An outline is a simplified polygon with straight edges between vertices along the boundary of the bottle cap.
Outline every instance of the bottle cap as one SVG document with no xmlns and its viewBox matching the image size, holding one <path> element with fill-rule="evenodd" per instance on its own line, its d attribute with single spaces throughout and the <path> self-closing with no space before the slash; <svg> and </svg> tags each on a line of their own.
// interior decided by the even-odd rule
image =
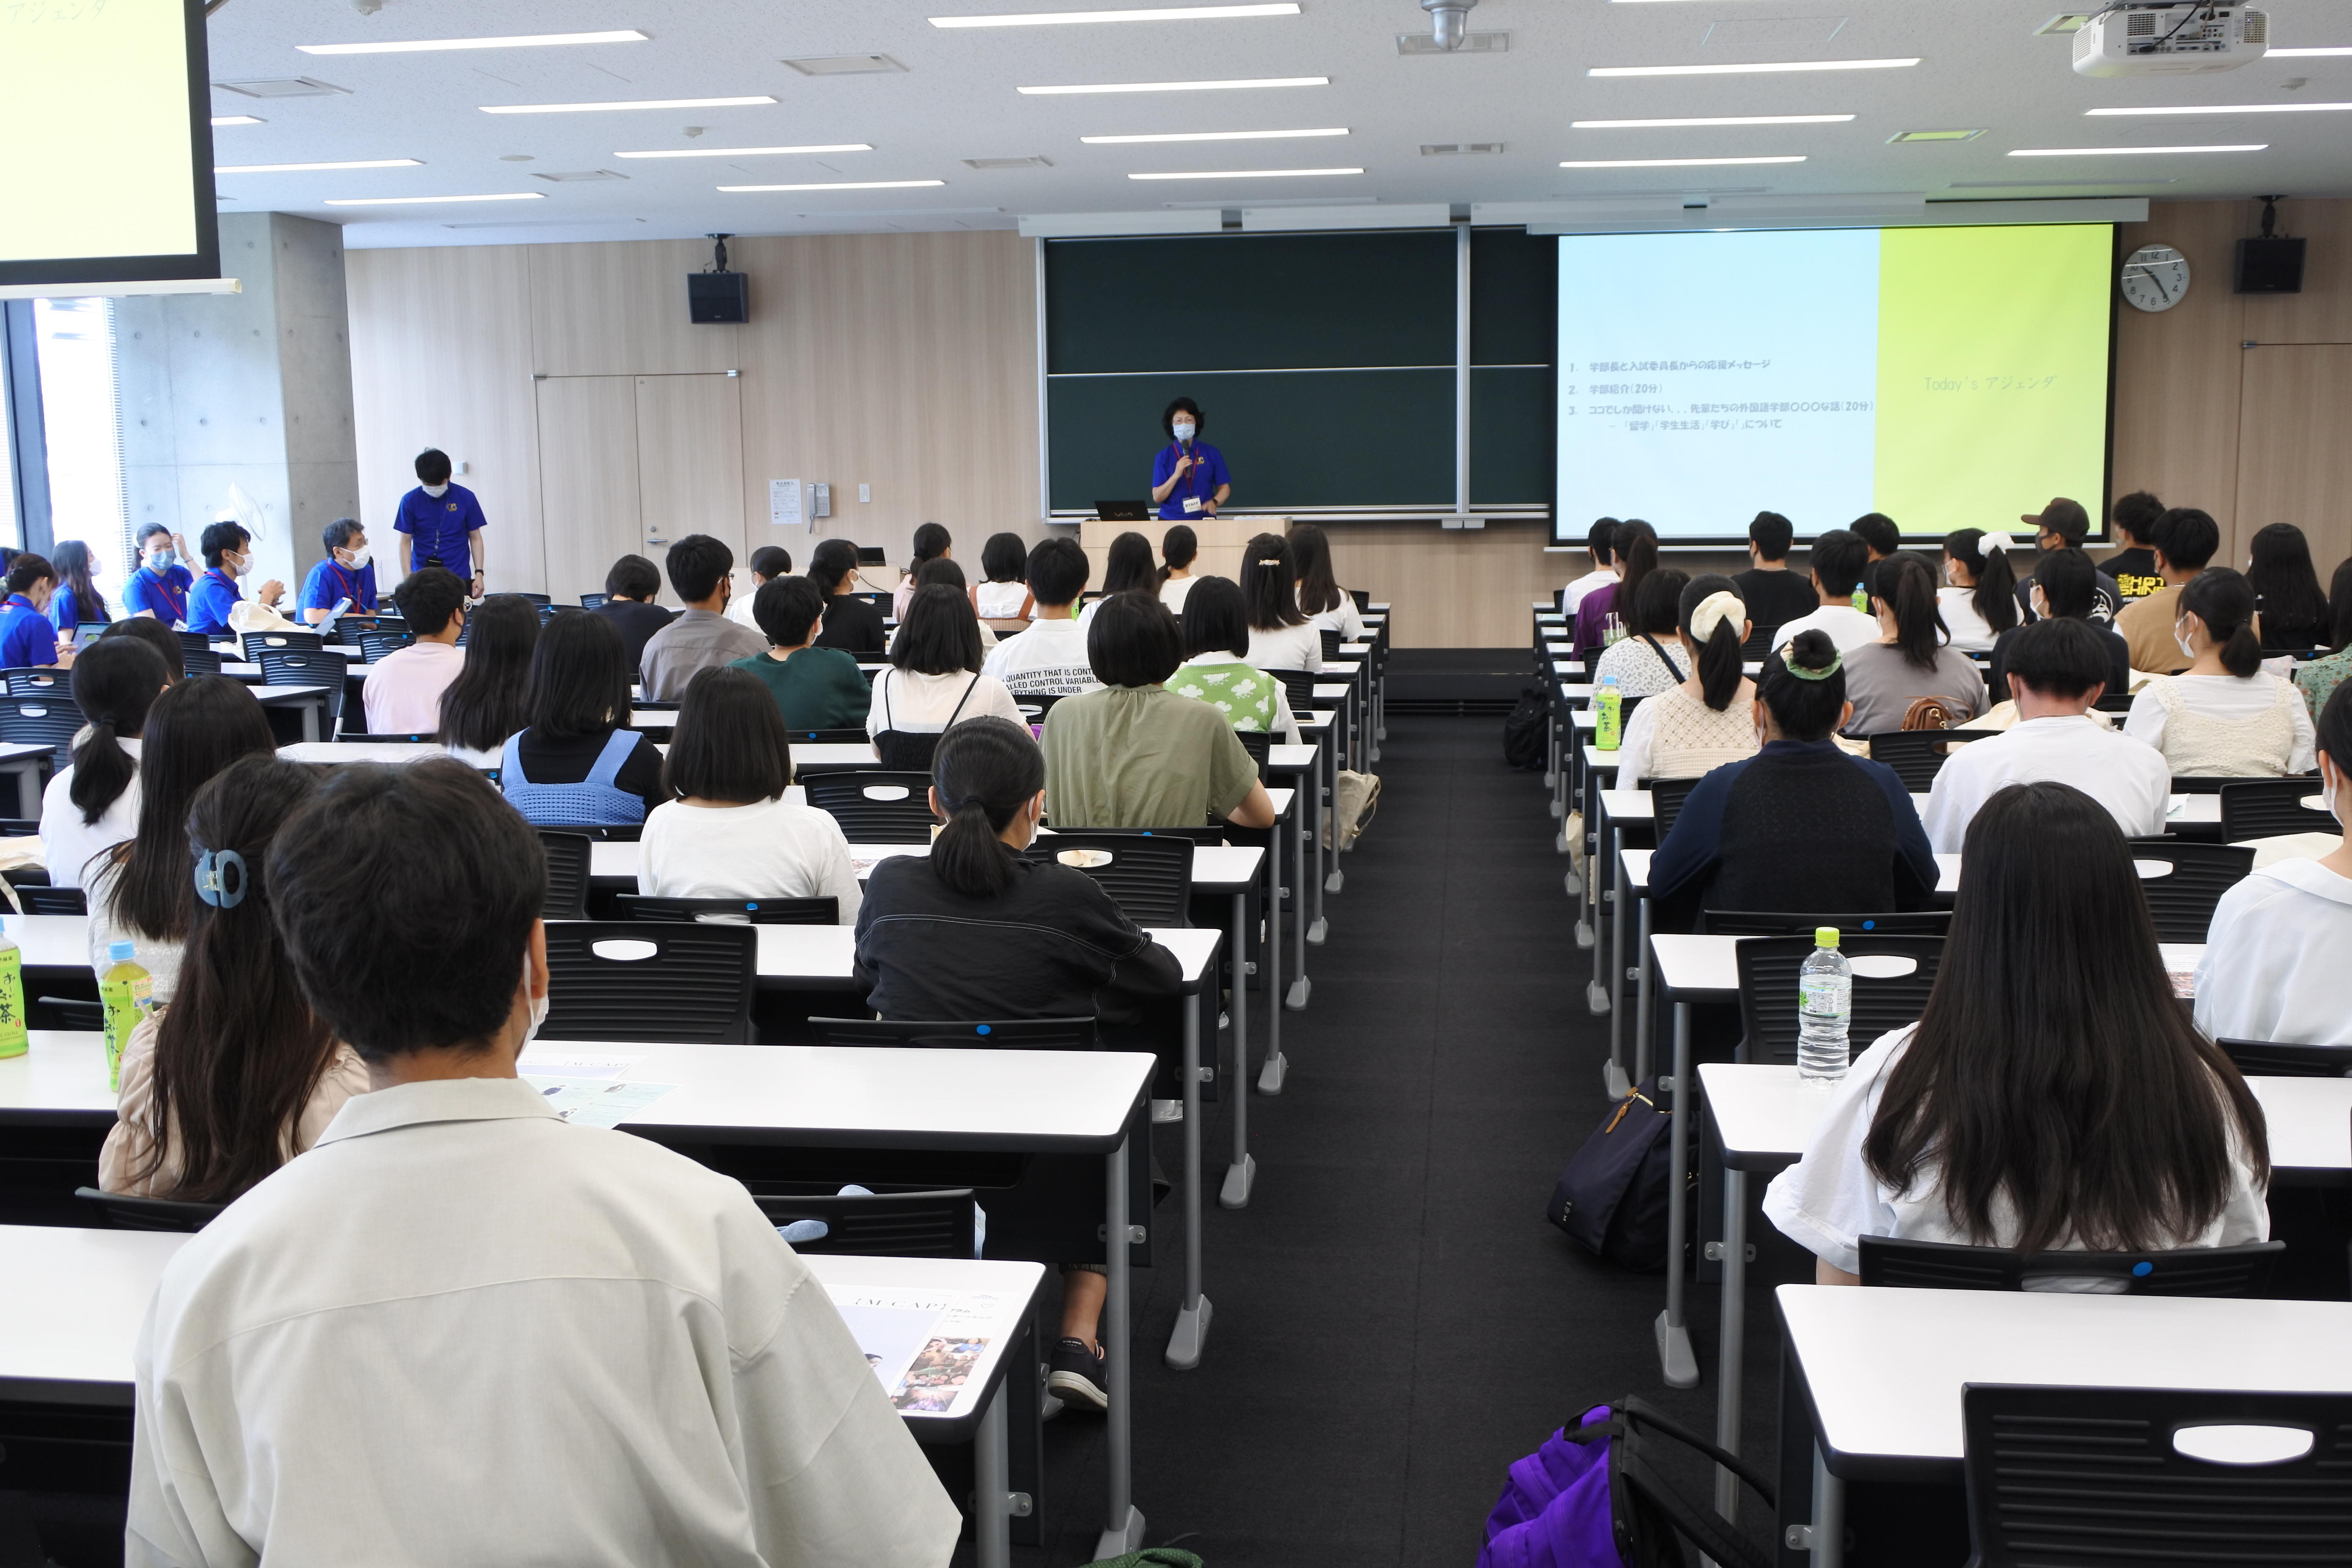
<svg viewBox="0 0 2352 1568">
<path fill-rule="evenodd" d="M 109 952 L 110 961 L 116 963 L 131 961 L 136 951 L 132 941 L 118 940 L 110 943 Z"/>
<path fill-rule="evenodd" d="M 1839 941 L 1839 932 L 1838 928 L 1825 926 L 1817 928 L 1814 933 L 1818 948 L 1835 949 Z"/>
</svg>

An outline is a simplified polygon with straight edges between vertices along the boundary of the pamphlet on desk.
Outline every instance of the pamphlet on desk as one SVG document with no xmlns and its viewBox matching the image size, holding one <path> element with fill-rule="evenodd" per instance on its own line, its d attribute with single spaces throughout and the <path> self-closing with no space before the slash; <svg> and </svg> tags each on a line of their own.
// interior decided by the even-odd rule
<svg viewBox="0 0 2352 1568">
<path fill-rule="evenodd" d="M 636 1065 L 637 1058 L 534 1054 L 517 1064 L 521 1077 L 539 1089 L 562 1118 L 580 1125 L 613 1128 L 672 1090 L 673 1085 L 619 1081 L 622 1074 Z"/>
<path fill-rule="evenodd" d="M 982 1366 L 992 1344 L 1002 1338 L 1005 1312 L 1020 1306 L 992 1292 L 827 1284 L 828 1292 L 893 1405 L 904 1415 L 961 1416 L 973 1413 L 965 1393 L 982 1386 Z"/>
</svg>

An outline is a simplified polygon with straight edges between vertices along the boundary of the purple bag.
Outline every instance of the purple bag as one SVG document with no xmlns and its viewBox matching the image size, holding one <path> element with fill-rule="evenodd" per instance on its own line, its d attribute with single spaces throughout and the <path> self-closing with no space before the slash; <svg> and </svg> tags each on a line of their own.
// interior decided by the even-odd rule
<svg viewBox="0 0 2352 1568">
<path fill-rule="evenodd" d="M 1476 1568 L 1613 1568 L 1622 1562 L 1614 1543 L 1608 1470 L 1608 1441 L 1580 1443 L 1569 1441 L 1564 1429 L 1555 1432 L 1535 1453 L 1512 1464 L 1499 1500 L 1486 1522 L 1486 1542 Z M 1586 1412 L 1579 1426 L 1610 1420 L 1612 1409 L 1606 1404 Z"/>
<path fill-rule="evenodd" d="M 1715 1514 L 1681 1496 L 1659 1471 L 1654 1456 L 1661 1442 L 1680 1445 L 1727 1468 L 1771 1509 L 1774 1491 L 1759 1470 L 1666 1418 L 1643 1401 L 1630 1398 L 1588 1410 L 1577 1429 L 1556 1431 L 1537 1452 L 1513 1464 L 1501 1496 L 1489 1519 L 1478 1568 L 1684 1568 L 1682 1543 L 1687 1538 L 1725 1568 L 1769 1568 L 1770 1557 Z"/>
</svg>

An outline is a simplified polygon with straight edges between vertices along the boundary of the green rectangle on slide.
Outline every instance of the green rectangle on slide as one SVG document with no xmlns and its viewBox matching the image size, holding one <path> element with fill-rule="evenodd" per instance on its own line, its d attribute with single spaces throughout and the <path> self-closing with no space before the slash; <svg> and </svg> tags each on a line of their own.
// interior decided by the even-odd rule
<svg viewBox="0 0 2352 1568">
<path fill-rule="evenodd" d="M 1965 526 L 2003 531 L 2057 495 L 2079 500 L 2097 517 L 2105 486 L 2113 229 L 2105 225 L 1888 228 L 1881 233 L 1874 509 L 1895 519 L 1906 534 L 1939 535 Z"/>
</svg>

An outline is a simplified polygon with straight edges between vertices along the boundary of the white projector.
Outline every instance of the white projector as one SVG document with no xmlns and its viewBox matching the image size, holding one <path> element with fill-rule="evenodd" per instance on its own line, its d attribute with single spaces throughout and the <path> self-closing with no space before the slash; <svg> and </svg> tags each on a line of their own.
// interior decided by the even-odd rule
<svg viewBox="0 0 2352 1568">
<path fill-rule="evenodd" d="M 2201 0 L 2127 0 L 2093 16 L 2074 36 L 2073 68 L 2077 74 L 2093 77 L 2156 76 L 2230 71 L 2262 58 L 2267 50 L 2268 15 L 2241 5 Z"/>
</svg>

